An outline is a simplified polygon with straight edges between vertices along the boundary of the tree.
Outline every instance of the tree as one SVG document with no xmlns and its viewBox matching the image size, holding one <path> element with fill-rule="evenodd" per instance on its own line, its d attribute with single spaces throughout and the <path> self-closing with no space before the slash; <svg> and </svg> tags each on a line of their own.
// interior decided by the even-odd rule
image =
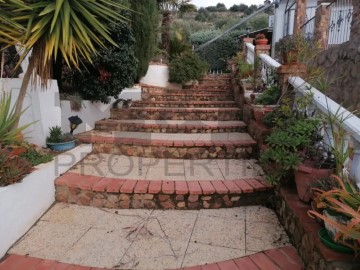
<svg viewBox="0 0 360 270">
<path fill-rule="evenodd" d="M 190 0 L 157 0 L 160 11 L 161 10 L 163 18 L 162 19 L 162 33 L 161 37 L 162 41 L 162 49 L 166 51 L 167 52 L 169 52 L 170 40 L 170 35 L 171 13 L 185 8 L 184 6 L 192 5 Z"/>
<path fill-rule="evenodd" d="M 135 1 L 131 1 L 131 8 L 134 12 L 131 17 L 131 25 L 133 30 L 133 34 L 136 41 L 134 48 L 135 55 L 138 60 L 137 76 L 136 81 L 138 81 L 144 76 L 145 76 L 148 69 L 149 64 L 154 54 L 155 49 L 157 44 L 158 24 L 159 17 L 156 0 L 137 0 Z"/>
<path fill-rule="evenodd" d="M 104 22 L 115 22 L 119 23 L 124 21 L 124 17 L 117 11 L 127 9 L 127 8 L 116 1 L 110 0 L 93 1 L 81 0 L 47 0 L 33 1 L 11 0 L 1 0 L 0 5 L 0 11 L 4 8 L 12 15 L 11 20 L 22 27 L 15 27 L 12 31 L 7 33 L 7 41 L 15 40 L 23 45 L 23 51 L 22 60 L 26 56 L 31 53 L 28 66 L 24 76 L 15 110 L 16 113 L 20 113 L 22 109 L 24 99 L 30 80 L 38 75 L 43 85 L 47 83 L 51 72 L 52 60 L 57 59 L 60 54 L 68 65 L 72 64 L 76 67 L 79 67 L 80 58 L 83 58 L 91 62 L 92 57 L 97 54 L 98 47 L 105 47 L 104 42 L 98 37 L 103 37 L 113 45 L 117 46 L 110 36 L 110 31 Z M 0 25 L 9 21 L 3 13 L 0 13 Z M 26 3 L 25 8 L 18 9 L 19 2 L 23 4 Z M 14 126 L 15 129 L 18 125 L 18 121 Z"/>
</svg>

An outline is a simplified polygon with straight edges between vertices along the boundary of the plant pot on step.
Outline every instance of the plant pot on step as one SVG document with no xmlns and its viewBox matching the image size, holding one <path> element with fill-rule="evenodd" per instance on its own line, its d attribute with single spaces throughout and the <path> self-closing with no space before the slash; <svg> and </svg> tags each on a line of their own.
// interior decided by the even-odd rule
<svg viewBox="0 0 360 270">
<path fill-rule="evenodd" d="M 278 106 L 279 105 L 256 105 L 252 104 L 251 106 L 253 107 L 254 114 L 254 118 L 257 123 L 262 124 L 263 124 L 263 121 L 262 121 L 265 115 L 275 110 Z"/>
<path fill-rule="evenodd" d="M 298 50 L 291 50 L 285 53 L 283 53 L 283 59 L 284 65 L 294 65 L 298 63 Z"/>
<path fill-rule="evenodd" d="M 256 39 L 255 42 L 256 45 L 267 45 L 268 41 L 269 40 L 265 38 L 263 39 Z"/>
<path fill-rule="evenodd" d="M 299 165 L 297 169 L 294 171 L 295 177 L 295 181 L 297 189 L 297 192 L 300 200 L 308 204 L 311 200 L 311 187 L 315 182 L 316 179 L 329 177 L 333 172 L 333 169 L 320 169 L 316 168 L 310 163 L 304 163 Z"/>
<path fill-rule="evenodd" d="M 47 143 L 47 145 L 51 150 L 58 151 L 66 151 L 71 149 L 75 147 L 76 145 L 76 140 L 72 140 L 70 141 L 58 143 Z"/>
</svg>

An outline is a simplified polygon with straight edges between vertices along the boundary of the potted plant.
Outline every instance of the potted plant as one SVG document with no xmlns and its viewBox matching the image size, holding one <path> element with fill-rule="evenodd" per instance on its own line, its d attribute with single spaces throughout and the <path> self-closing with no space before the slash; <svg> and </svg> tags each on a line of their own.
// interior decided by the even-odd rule
<svg viewBox="0 0 360 270">
<path fill-rule="evenodd" d="M 254 100 L 252 105 L 254 113 L 254 117 L 256 121 L 257 122 L 261 124 L 263 119 L 265 115 L 271 112 L 276 108 L 278 107 L 277 103 L 281 95 L 281 91 L 280 87 L 276 84 L 273 84 L 266 90 L 258 95 Z"/>
<path fill-rule="evenodd" d="M 266 45 L 268 42 L 268 40 L 265 35 L 266 34 L 260 33 L 256 35 L 255 38 L 255 44 L 258 45 Z"/>
<path fill-rule="evenodd" d="M 65 151 L 74 148 L 76 142 L 75 138 L 72 134 L 68 133 L 63 133 L 60 126 L 55 126 L 50 128 L 50 133 L 46 140 L 47 146 L 51 149 L 55 151 Z"/>
<path fill-rule="evenodd" d="M 297 64 L 298 62 L 298 54 L 297 37 L 288 35 L 279 40 L 277 44 L 277 50 L 281 55 L 283 59 L 283 63 L 286 65 Z"/>
<path fill-rule="evenodd" d="M 314 188 L 318 193 L 319 202 L 318 207 L 324 209 L 322 214 L 312 210 L 308 211 L 309 216 L 314 218 L 316 217 L 324 221 L 327 234 L 333 242 L 333 244 L 338 243 L 349 248 L 355 252 L 360 252 L 360 194 L 358 188 L 346 177 L 341 178 L 341 177 L 335 175 L 330 176 L 336 181 L 337 186 L 327 191 Z M 322 242 L 332 248 L 337 248 L 337 245 L 330 245 L 323 233 L 319 232 L 319 235 Z"/>
</svg>

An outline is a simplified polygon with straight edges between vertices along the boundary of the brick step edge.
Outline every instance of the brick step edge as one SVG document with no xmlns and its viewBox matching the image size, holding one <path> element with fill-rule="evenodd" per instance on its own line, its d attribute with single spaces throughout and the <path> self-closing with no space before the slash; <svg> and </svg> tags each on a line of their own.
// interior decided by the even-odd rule
<svg viewBox="0 0 360 270">
<path fill-rule="evenodd" d="M 281 248 L 264 251 L 252 255 L 204 265 L 180 268 L 183 270 L 223 270 L 227 269 L 236 270 L 244 269 L 249 270 L 266 270 L 271 269 L 290 270 L 297 270 L 304 269 L 301 260 L 296 252 L 295 248 L 291 246 L 287 246 Z M 4 259 L 0 264 L 0 270 L 23 270 L 27 269 L 36 270 L 64 269 L 73 270 L 108 270 L 104 268 L 79 266 L 80 265 L 73 265 L 45 259 L 41 259 L 28 256 L 12 254 L 4 258 Z"/>
<path fill-rule="evenodd" d="M 167 133 L 180 133 L 178 132 L 187 133 L 211 133 L 234 132 L 238 132 L 245 131 L 246 127 L 246 124 L 228 125 L 202 125 L 180 124 L 158 124 L 136 123 L 130 123 L 119 122 L 116 120 L 100 120 L 95 123 L 95 129 L 101 131 L 128 131 L 145 132 L 160 133 L 158 132 Z"/>
<path fill-rule="evenodd" d="M 267 250 L 251 255 L 219 262 L 196 266 L 188 267 L 184 267 L 176 270 L 267 270 L 271 269 L 286 270 L 300 270 L 304 269 L 301 259 L 297 253 L 296 249 L 292 246 L 287 246 L 279 248 Z"/>
<path fill-rule="evenodd" d="M 55 180 L 56 192 L 55 197 L 57 202 L 70 203 L 75 203 L 79 205 L 98 207 L 128 209 L 180 209 L 184 210 L 189 209 L 213 209 L 225 207 L 234 207 L 246 205 L 256 205 L 265 203 L 273 192 L 273 187 L 266 183 L 261 179 L 229 180 L 187 181 L 137 180 L 115 179 L 96 176 L 91 176 L 74 173 L 66 173 Z"/>
</svg>

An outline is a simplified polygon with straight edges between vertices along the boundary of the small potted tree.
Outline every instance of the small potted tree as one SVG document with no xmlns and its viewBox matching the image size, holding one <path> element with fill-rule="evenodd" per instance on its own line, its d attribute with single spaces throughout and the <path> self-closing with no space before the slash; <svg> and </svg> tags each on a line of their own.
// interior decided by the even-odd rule
<svg viewBox="0 0 360 270">
<path fill-rule="evenodd" d="M 298 54 L 297 37 L 288 35 L 279 40 L 277 44 L 277 50 L 281 55 L 283 59 L 283 63 L 286 65 L 298 64 Z"/>
</svg>

